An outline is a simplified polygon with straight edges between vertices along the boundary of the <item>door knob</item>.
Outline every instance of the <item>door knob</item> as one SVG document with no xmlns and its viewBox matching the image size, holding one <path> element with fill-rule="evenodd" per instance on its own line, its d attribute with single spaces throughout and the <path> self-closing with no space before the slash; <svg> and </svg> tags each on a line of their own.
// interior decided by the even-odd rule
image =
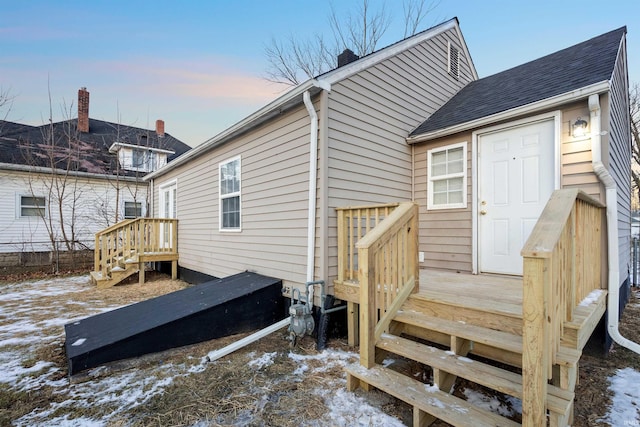
<svg viewBox="0 0 640 427">
<path fill-rule="evenodd" d="M 487 213 L 487 211 L 483 210 L 481 210 L 480 213 L 482 215 L 486 215 Z"/>
</svg>

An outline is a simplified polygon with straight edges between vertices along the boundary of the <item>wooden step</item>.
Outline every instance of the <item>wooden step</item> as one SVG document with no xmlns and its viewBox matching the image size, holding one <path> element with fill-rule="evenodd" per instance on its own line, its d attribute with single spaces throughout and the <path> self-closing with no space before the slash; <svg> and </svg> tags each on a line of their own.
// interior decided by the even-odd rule
<svg viewBox="0 0 640 427">
<path fill-rule="evenodd" d="M 455 397 L 436 388 L 419 382 L 409 377 L 378 365 L 368 370 L 357 363 L 346 367 L 348 387 L 352 392 L 362 382 L 370 385 L 408 403 L 414 407 L 414 411 L 419 410 L 424 412 L 455 426 L 479 426 L 494 427 L 499 426 L 512 427 L 519 426 L 519 424 L 501 416 L 475 406 L 462 399 Z"/>
<path fill-rule="evenodd" d="M 454 336 L 472 341 L 475 347 L 470 352 L 493 359 L 516 366 L 521 366 L 520 358 L 522 354 L 522 337 L 515 334 L 460 322 L 448 320 L 430 316 L 414 311 L 399 311 L 394 319 L 397 322 L 436 332 L 448 336 Z M 562 345 L 556 355 L 556 363 L 565 366 L 575 366 L 580 358 L 582 352 Z M 513 353 L 514 358 L 495 358 L 495 352 L 489 352 L 477 344 Z M 436 342 L 447 345 L 442 339 Z"/>
<path fill-rule="evenodd" d="M 419 327 L 470 340 L 474 342 L 483 344 L 517 353 L 522 353 L 522 337 L 511 333 L 444 319 L 430 316 L 414 311 L 399 311 L 394 320 Z"/>
<path fill-rule="evenodd" d="M 582 350 L 600 321 L 606 310 L 607 298 L 607 291 L 601 289 L 599 293 L 589 304 L 575 306 L 573 320 L 565 323 L 564 333 L 562 340 L 562 345 L 575 349 Z"/>
<path fill-rule="evenodd" d="M 404 338 L 384 333 L 376 346 L 381 349 L 438 369 L 508 395 L 522 399 L 522 376 L 516 373 L 467 358 L 458 356 L 449 351 L 445 351 Z M 552 412 L 563 417 L 567 415 L 574 398 L 574 393 L 549 385 L 547 389 L 548 409 Z"/>
</svg>

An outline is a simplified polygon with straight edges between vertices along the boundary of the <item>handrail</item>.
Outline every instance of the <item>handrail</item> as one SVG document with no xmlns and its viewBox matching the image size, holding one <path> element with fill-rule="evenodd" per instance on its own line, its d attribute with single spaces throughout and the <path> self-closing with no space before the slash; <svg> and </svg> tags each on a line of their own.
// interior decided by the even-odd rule
<svg viewBox="0 0 640 427">
<path fill-rule="evenodd" d="M 418 257 L 418 205 L 410 202 L 406 202 L 401 204 L 375 227 L 356 243 L 358 254 L 358 277 L 360 289 L 360 364 L 368 369 L 375 364 L 375 346 L 381 335 L 386 329 L 398 310 L 411 293 L 417 291 L 419 274 Z"/>
<path fill-rule="evenodd" d="M 564 323 L 572 320 L 575 307 L 593 290 L 601 288 L 602 270 L 602 229 L 604 218 L 603 205 L 579 189 L 562 189 L 553 193 L 521 252 L 524 264 L 523 275 L 523 342 L 522 371 L 523 377 L 522 426 L 533 426 L 546 425 L 546 401 L 548 380 L 552 378 L 552 370 L 562 337 Z"/>
<path fill-rule="evenodd" d="M 147 253 L 177 252 L 177 219 L 163 218 L 138 218 L 124 220 L 95 234 L 94 263 L 94 271 L 101 273 L 104 279 L 113 269 L 126 262 L 137 262 L 140 256 Z"/>
<path fill-rule="evenodd" d="M 390 204 L 356 206 L 335 208 L 337 212 L 338 262 L 338 281 L 353 280 L 357 280 L 358 270 L 358 251 L 356 247 L 356 243 L 399 206 L 399 203 L 388 203 Z"/>
</svg>

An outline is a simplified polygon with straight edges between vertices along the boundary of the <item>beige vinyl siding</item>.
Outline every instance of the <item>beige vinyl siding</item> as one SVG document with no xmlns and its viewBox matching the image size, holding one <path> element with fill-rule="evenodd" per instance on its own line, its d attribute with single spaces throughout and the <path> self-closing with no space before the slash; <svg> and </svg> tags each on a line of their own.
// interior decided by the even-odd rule
<svg viewBox="0 0 640 427">
<path fill-rule="evenodd" d="M 561 188 L 580 188 L 591 196 L 604 203 L 604 197 L 599 180 L 593 171 L 591 145 L 591 140 L 589 135 L 579 138 L 575 138 L 570 134 L 571 130 L 571 126 L 579 117 L 588 121 L 590 120 L 590 116 L 587 100 L 567 106 L 561 110 L 561 164 Z"/>
<path fill-rule="evenodd" d="M 425 252 L 425 261 L 419 265 L 423 268 L 431 268 L 470 272 L 472 268 L 472 234 L 471 191 L 472 187 L 471 166 L 471 149 L 472 133 L 463 133 L 437 140 L 433 143 L 416 145 L 414 157 L 415 161 L 415 200 L 419 205 L 420 224 L 419 235 L 419 251 Z M 462 142 L 467 142 L 467 207 L 457 209 L 427 210 L 427 151 L 432 149 Z"/>
<path fill-rule="evenodd" d="M 157 210 L 158 188 L 164 183 L 177 179 L 177 206 L 180 266 L 218 277 L 223 277 L 247 270 L 282 279 L 287 284 L 300 284 L 306 281 L 307 212 L 308 202 L 309 115 L 302 105 L 265 125 L 197 157 L 162 176 L 154 182 L 154 197 Z M 241 156 L 241 232 L 219 232 L 218 164 L 237 156 Z"/>
<path fill-rule="evenodd" d="M 327 203 L 329 252 L 327 262 L 329 284 L 337 274 L 336 221 L 335 207 L 384 203 L 411 200 L 411 182 L 412 178 L 411 149 L 405 139 L 410 132 L 472 79 L 472 72 L 456 31 L 450 30 L 333 85 L 328 98 L 328 116 Z M 460 77 L 457 81 L 447 74 L 447 57 L 449 40 L 460 50 Z"/>
<path fill-rule="evenodd" d="M 620 281 L 623 282 L 628 278 L 630 265 L 631 226 L 630 221 L 631 192 L 630 183 L 631 146 L 630 133 L 627 68 L 625 43 L 623 39 L 612 78 L 609 100 L 608 131 L 609 169 L 615 180 L 617 188 L 618 204 L 618 236 Z M 603 121 L 608 116 L 603 116 Z"/>
<path fill-rule="evenodd" d="M 0 197 L 3 202 L 0 206 L 0 252 L 45 251 L 52 250 L 49 234 L 42 217 L 20 217 L 19 210 L 20 196 L 40 196 L 48 199 L 47 187 L 51 185 L 51 175 L 4 170 L 0 170 Z M 66 182 L 66 194 L 63 204 L 63 222 L 68 238 L 72 238 L 71 227 L 75 228 L 75 240 L 92 249 L 95 241 L 95 233 L 115 223 L 116 203 L 117 198 L 115 180 L 69 176 Z M 124 201 L 137 201 L 146 206 L 147 183 L 135 183 L 120 181 L 119 212 L 119 220 L 124 218 Z M 63 240 L 59 218 L 57 198 L 47 201 L 47 208 L 53 219 L 53 232 L 59 242 Z M 71 201 L 74 196 L 77 199 L 74 212 Z"/>
</svg>

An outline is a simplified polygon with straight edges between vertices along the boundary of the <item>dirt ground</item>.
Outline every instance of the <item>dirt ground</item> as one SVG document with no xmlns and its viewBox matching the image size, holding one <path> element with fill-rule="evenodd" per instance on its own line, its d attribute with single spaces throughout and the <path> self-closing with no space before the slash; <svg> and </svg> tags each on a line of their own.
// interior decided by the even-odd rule
<svg viewBox="0 0 640 427">
<path fill-rule="evenodd" d="M 0 298 L 0 331 L 5 328 L 6 336 L 0 335 L 0 362 L 4 362 L 3 353 L 20 359 L 18 365 L 6 365 L 25 372 L 11 382 L 0 382 L 0 426 L 19 425 L 200 426 L 237 425 L 266 426 L 290 426 L 411 425 L 411 410 L 407 405 L 379 392 L 366 393 L 359 390 L 354 394 L 345 392 L 344 365 L 358 360 L 355 352 L 347 347 L 345 338 L 334 338 L 329 341 L 330 352 L 320 353 L 315 350 L 315 340 L 308 337 L 291 353 L 284 329 L 215 362 L 203 362 L 210 351 L 221 348 L 243 336 L 234 336 L 130 360 L 118 362 L 80 374 L 68 380 L 61 323 L 51 320 L 59 313 L 66 313 L 64 321 L 157 296 L 183 288 L 189 284 L 153 274 L 143 286 L 133 282 L 103 291 L 80 282 L 70 295 L 61 291 L 35 297 L 29 316 L 34 325 L 43 325 L 40 339 L 33 343 L 33 328 L 23 327 L 11 332 L 21 313 L 15 300 Z M 640 372 L 640 356 L 615 345 L 606 357 L 584 355 L 580 363 L 579 385 L 576 391 L 575 426 L 607 426 L 602 420 L 611 405 L 608 379 L 618 368 L 631 367 Z M 621 320 L 621 333 L 635 342 L 640 341 L 640 302 L 638 293 L 634 292 Z M 415 375 L 429 376 L 422 366 L 406 364 L 401 368 Z M 466 384 L 461 384 L 455 392 L 461 393 Z M 38 369 L 43 360 L 50 365 Z M 38 306 L 56 309 L 38 310 Z M 448 425 L 438 421 L 435 426 Z M 0 297 L 4 289 L 0 283 Z M 21 305 L 29 304 L 22 298 Z"/>
</svg>

